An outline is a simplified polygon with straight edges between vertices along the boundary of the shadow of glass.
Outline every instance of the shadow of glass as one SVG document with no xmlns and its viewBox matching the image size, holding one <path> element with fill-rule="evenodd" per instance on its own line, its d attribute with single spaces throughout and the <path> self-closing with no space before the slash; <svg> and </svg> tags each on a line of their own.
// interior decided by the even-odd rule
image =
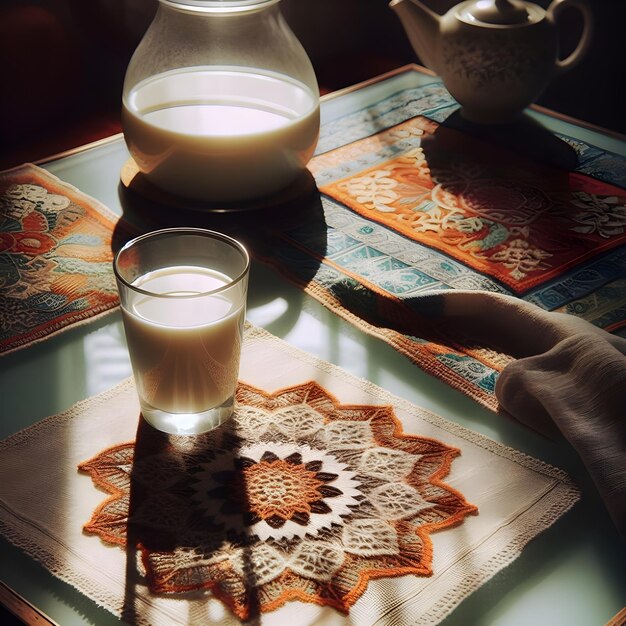
<svg viewBox="0 0 626 626">
<path fill-rule="evenodd" d="M 139 555 L 150 587 L 155 593 L 174 593 L 178 597 L 201 599 L 203 591 L 210 591 L 227 604 L 233 599 L 233 573 L 210 565 L 223 546 L 237 546 L 243 587 L 237 590 L 239 600 L 228 607 L 249 624 L 257 624 L 260 611 L 255 564 L 250 549 L 250 509 L 241 477 L 241 462 L 238 456 L 241 440 L 233 429 L 234 419 L 206 434 L 193 437 L 175 437 L 156 431 L 142 419 L 138 428 L 133 460 L 127 538 L 127 570 L 124 618 L 132 624 L 139 618 L 135 590 L 146 581 L 137 566 Z M 250 210 L 199 210 L 179 205 L 171 206 L 122 183 L 118 189 L 123 218 L 116 229 L 113 246 L 116 250 L 134 235 L 160 228 L 188 226 L 217 230 L 238 239 L 249 249 L 251 257 L 289 275 L 289 239 L 286 233 L 293 228 L 306 229 L 317 242 L 316 247 L 323 259 L 326 247 L 326 226 L 320 197 L 311 174 L 307 171 L 295 189 L 274 201 L 241 208 Z M 284 292 L 272 287 L 271 277 L 265 276 L 263 282 L 257 283 L 258 269 L 253 265 L 249 298 L 251 306 L 259 307 Z M 190 578 L 183 582 L 163 565 L 165 553 L 190 564 L 201 562 L 211 571 L 203 579 L 194 578 L 191 567 L 186 571 Z M 286 302 L 287 311 L 276 321 L 284 334 L 297 321 L 303 294 L 295 290 Z M 294 282 L 306 285 L 317 272 L 321 260 L 310 258 Z M 222 484 L 203 494 L 202 489 L 216 477 Z M 206 466 L 217 463 L 220 469 L 208 480 Z"/>
<path fill-rule="evenodd" d="M 156 430 L 142 418 L 139 423 L 132 462 L 126 548 L 127 552 L 126 585 L 123 618 L 131 624 L 142 620 L 136 599 L 136 588 L 147 580 L 151 592 L 192 600 L 208 599 L 207 592 L 220 599 L 237 615 L 253 626 L 259 623 L 260 603 L 257 588 L 259 583 L 250 545 L 255 537 L 249 533 L 252 521 L 243 472 L 245 465 L 239 454 L 242 442 L 236 431 L 235 420 L 230 420 L 208 433 L 191 437 L 169 435 Z M 224 557 L 225 552 L 238 552 L 241 572 L 237 575 Z M 141 561 L 146 572 L 140 572 L 137 565 Z"/>
</svg>

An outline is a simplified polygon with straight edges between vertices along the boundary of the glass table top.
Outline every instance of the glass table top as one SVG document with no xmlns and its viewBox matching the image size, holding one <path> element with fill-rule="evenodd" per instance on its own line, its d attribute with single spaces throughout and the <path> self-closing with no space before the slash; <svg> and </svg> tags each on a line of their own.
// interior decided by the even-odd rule
<svg viewBox="0 0 626 626">
<path fill-rule="evenodd" d="M 626 580 L 617 535 L 580 461 L 565 444 L 546 440 L 518 424 L 491 413 L 437 379 L 430 377 L 384 342 L 364 334 L 322 306 L 266 266 L 255 262 L 252 267 L 247 318 L 293 345 L 337 365 L 451 421 L 567 470 L 584 492 L 581 503 L 525 548 L 520 558 L 460 604 L 444 623 L 448 626 L 459 625 L 522 626 L 530 623 L 579 625 L 604 624 L 626 604 Z M 131 374 L 119 311 L 97 321 L 2 358 L 0 378 L 1 414 L 0 437 L 5 437 L 49 415 L 64 411 L 77 401 L 103 391 Z M 53 576 L 5 540 L 0 540 L 0 580 L 58 624 L 114 624 L 119 620 Z M 44 168 L 121 214 L 119 172 L 129 156 L 121 135 L 41 164 Z M 322 124 L 357 111 L 403 89 L 436 80 L 410 67 L 386 77 L 322 99 Z M 569 134 L 619 154 L 626 154 L 626 145 L 620 138 L 536 111 L 529 113 L 552 131 Z"/>
</svg>

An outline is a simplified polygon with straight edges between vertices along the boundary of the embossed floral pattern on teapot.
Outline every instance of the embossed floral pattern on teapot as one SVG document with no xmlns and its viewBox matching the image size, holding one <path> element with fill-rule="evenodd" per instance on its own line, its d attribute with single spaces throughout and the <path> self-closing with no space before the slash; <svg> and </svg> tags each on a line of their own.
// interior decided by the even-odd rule
<svg viewBox="0 0 626 626">
<path fill-rule="evenodd" d="M 498 123 L 511 121 L 543 92 L 554 76 L 571 67 L 582 58 L 590 42 L 592 20 L 591 11 L 585 0 L 554 0 L 547 10 L 535 4 L 519 0 L 468 0 L 454 7 L 443 16 L 439 16 L 416 0 L 392 0 L 390 6 L 398 15 L 416 52 L 424 64 L 441 76 L 447 89 L 462 106 L 462 113 L 465 118 L 480 123 Z M 556 24 L 558 16 L 568 7 L 576 7 L 583 17 L 583 30 L 577 46 L 568 57 L 560 60 Z"/>
</svg>

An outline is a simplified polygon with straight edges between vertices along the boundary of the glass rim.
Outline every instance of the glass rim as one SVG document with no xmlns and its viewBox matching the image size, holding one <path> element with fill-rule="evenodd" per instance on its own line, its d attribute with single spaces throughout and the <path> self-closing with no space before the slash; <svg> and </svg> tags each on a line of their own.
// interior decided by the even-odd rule
<svg viewBox="0 0 626 626">
<path fill-rule="evenodd" d="M 218 13 L 238 13 L 265 8 L 267 6 L 278 3 L 281 0 L 159 0 L 160 3 L 176 9 L 195 12 Z"/>
<path fill-rule="evenodd" d="M 116 279 L 129 289 L 137 293 L 151 297 L 177 300 L 203 298 L 226 291 L 242 281 L 248 274 L 250 267 L 250 257 L 248 251 L 242 243 L 226 234 L 208 229 L 189 227 L 175 227 L 151 231 L 138 236 L 128 241 L 116 252 L 113 262 L 113 268 Z M 143 289 L 129 282 L 123 277 L 118 269 L 118 263 L 121 255 L 135 245 L 147 239 L 159 239 L 182 234 L 195 235 L 201 237 L 208 237 L 219 240 L 230 245 L 241 253 L 244 263 L 244 268 L 238 275 L 223 286 L 208 291 L 192 294 L 169 294 L 157 293 Z"/>
</svg>

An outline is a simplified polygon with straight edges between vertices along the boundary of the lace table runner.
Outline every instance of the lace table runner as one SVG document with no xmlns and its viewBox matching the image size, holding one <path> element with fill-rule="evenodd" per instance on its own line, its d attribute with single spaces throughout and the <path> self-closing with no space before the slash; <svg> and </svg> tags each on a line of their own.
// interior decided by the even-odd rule
<svg viewBox="0 0 626 626">
<path fill-rule="evenodd" d="M 134 387 L 129 380 L 9 438 L 0 444 L 0 528 L 3 534 L 63 580 L 130 623 L 158 625 L 185 624 L 232 624 L 251 617 L 264 624 L 373 624 L 383 618 L 393 624 L 434 624 L 447 616 L 460 601 L 518 556 L 524 545 L 577 502 L 578 492 L 563 472 L 442 419 L 340 369 L 293 348 L 262 330 L 247 328 L 236 416 L 226 425 L 199 437 L 176 437 L 159 434 L 140 419 Z"/>
<path fill-rule="evenodd" d="M 10 352 L 63 330 L 72 325 L 108 312 L 119 303 L 112 270 L 112 236 L 119 218 L 100 203 L 42 169 L 33 165 L 28 164 L 0 173 L 0 354 Z"/>
</svg>

